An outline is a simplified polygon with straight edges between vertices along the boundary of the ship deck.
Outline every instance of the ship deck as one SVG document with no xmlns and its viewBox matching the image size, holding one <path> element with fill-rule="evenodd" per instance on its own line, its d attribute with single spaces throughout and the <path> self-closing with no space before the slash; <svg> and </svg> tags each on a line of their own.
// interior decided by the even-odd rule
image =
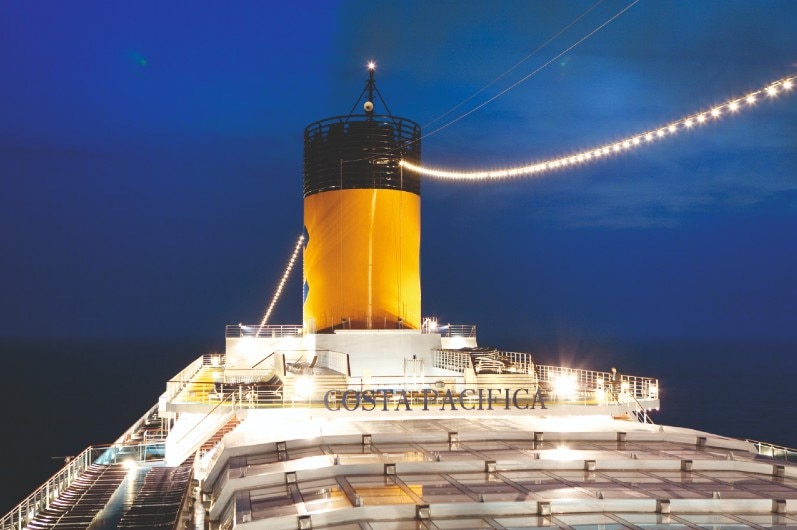
<svg viewBox="0 0 797 530">
<path fill-rule="evenodd" d="M 371 418 L 331 419 L 314 416 L 309 410 L 275 420 L 273 411 L 249 411 L 240 426 L 224 440 L 224 449 L 209 462 L 204 484 L 207 497 L 214 499 L 209 512 L 210 519 L 245 529 L 270 528 L 361 529 L 364 520 L 371 529 L 436 528 L 547 528 L 577 529 L 700 528 L 765 528 L 797 525 L 797 466 L 759 456 L 751 443 L 685 429 L 617 420 L 605 415 L 531 417 L 527 415 L 460 417 L 444 414 L 425 419 L 400 419 L 383 412 Z"/>
<path fill-rule="evenodd" d="M 284 380 L 243 381 L 225 382 L 223 358 L 202 356 L 169 381 L 160 402 L 127 431 L 114 448 L 102 450 L 100 459 L 88 454 L 84 467 L 66 468 L 4 519 L 16 525 L 29 522 L 29 527 L 54 528 L 85 520 L 96 530 L 117 526 L 148 527 L 160 511 L 143 500 L 165 498 L 170 481 L 159 480 L 149 496 L 143 476 L 182 469 L 166 525 L 185 523 L 193 511 L 193 525 L 209 522 L 210 528 L 360 530 L 474 528 L 560 528 L 564 530 L 797 528 L 797 464 L 764 456 L 753 443 L 675 427 L 655 425 L 641 411 L 658 406 L 658 381 L 634 377 L 618 394 L 598 394 L 602 373 L 545 367 L 546 379 L 537 376 L 535 389 L 548 382 L 544 404 L 536 401 L 540 394 L 497 387 L 495 400 L 478 388 L 458 394 L 449 390 L 346 387 L 344 376 L 323 370 L 316 374 L 322 388 L 301 393 L 295 384 L 303 375 L 282 373 Z M 91 504 L 92 514 L 53 514 L 41 507 L 54 507 L 66 494 L 64 477 L 90 477 L 98 463 L 117 474 L 121 463 L 139 453 L 139 464 L 116 489 L 102 486 L 103 500 Z M 564 375 L 580 391 L 554 390 L 556 377 Z M 189 471 L 200 490 L 188 492 Z"/>
</svg>

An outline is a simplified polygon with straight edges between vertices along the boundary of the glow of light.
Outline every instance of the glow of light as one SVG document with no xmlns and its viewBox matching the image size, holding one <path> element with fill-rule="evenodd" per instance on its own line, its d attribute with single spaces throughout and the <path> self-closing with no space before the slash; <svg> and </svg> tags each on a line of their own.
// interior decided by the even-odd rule
<svg viewBox="0 0 797 530">
<path fill-rule="evenodd" d="M 370 61 L 367 66 L 369 70 L 374 71 L 376 66 L 375 63 L 376 62 Z"/>
<path fill-rule="evenodd" d="M 495 180 L 546 173 L 563 166 L 582 164 L 589 160 L 611 154 L 617 154 L 640 144 L 643 137 L 647 144 L 677 134 L 680 130 L 691 129 L 694 123 L 702 124 L 706 122 L 708 117 L 719 118 L 722 113 L 722 107 L 727 106 L 733 114 L 741 109 L 736 98 L 705 111 L 686 116 L 667 125 L 629 136 L 627 138 L 564 157 L 540 161 L 528 165 L 511 168 L 477 170 L 473 171 L 462 171 L 424 167 L 402 160 L 401 164 L 405 169 L 427 177 L 445 180 L 463 180 L 470 181 Z M 759 94 L 766 94 L 773 97 L 779 93 L 791 90 L 797 75 L 792 75 L 780 79 L 758 90 L 749 93 L 745 98 L 748 107 L 752 107 Z"/>
<path fill-rule="evenodd" d="M 310 396 L 313 390 L 314 385 L 312 379 L 309 377 L 300 377 L 296 382 L 295 389 L 297 397 L 304 399 Z"/>
<path fill-rule="evenodd" d="M 134 460 L 130 459 L 125 459 L 122 464 L 124 468 L 125 469 L 129 472 L 136 469 L 137 468 L 137 464 Z"/>
<path fill-rule="evenodd" d="M 575 377 L 572 373 L 567 375 L 563 374 L 555 378 L 553 382 L 553 388 L 554 392 L 558 397 L 566 399 L 571 399 L 575 397 L 577 384 Z"/>
<path fill-rule="evenodd" d="M 599 404 L 605 404 L 606 398 L 606 393 L 604 388 L 602 387 L 598 387 L 595 392 L 596 400 L 597 400 Z"/>
<path fill-rule="evenodd" d="M 574 460 L 579 455 L 576 451 L 569 449 L 566 445 L 561 445 L 554 449 L 546 451 L 540 453 L 540 457 L 548 460 L 558 460 L 562 461 L 567 460 Z"/>
<path fill-rule="evenodd" d="M 266 324 L 280 296 L 296 262 L 298 254 L 302 247 L 304 240 L 304 236 L 302 233 L 298 239 L 288 264 L 277 287 L 277 288 L 270 304 L 262 320 L 256 336 L 258 337 L 262 329 Z"/>
</svg>

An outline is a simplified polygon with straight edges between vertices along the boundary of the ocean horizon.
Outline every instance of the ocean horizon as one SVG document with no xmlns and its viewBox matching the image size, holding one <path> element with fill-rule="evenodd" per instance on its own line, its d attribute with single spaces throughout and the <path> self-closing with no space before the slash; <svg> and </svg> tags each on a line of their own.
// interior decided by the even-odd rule
<svg viewBox="0 0 797 530">
<path fill-rule="evenodd" d="M 0 339 L 0 352 L 8 374 L 0 387 L 7 413 L 7 433 L 1 439 L 5 478 L 0 495 L 0 512 L 6 513 L 63 466 L 64 457 L 79 454 L 86 446 L 110 444 L 157 401 L 168 380 L 201 354 L 224 351 L 223 340 L 183 339 Z M 613 365 L 623 374 L 659 378 L 662 409 L 651 413 L 654 423 L 697 429 L 715 434 L 758 440 L 788 447 L 797 447 L 797 423 L 791 421 L 797 398 L 789 391 L 797 366 L 797 345 L 788 341 L 752 341 L 695 339 L 582 341 L 579 347 L 570 347 L 565 351 L 552 341 L 512 341 L 499 349 L 532 352 L 538 364 L 563 365 L 607 372 Z"/>
</svg>

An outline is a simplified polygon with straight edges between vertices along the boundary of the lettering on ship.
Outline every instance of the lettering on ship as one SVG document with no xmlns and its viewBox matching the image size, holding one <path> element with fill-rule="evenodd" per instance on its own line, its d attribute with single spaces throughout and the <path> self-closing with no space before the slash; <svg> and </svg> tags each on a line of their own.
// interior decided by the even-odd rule
<svg viewBox="0 0 797 530">
<path fill-rule="evenodd" d="M 342 391 L 333 389 L 326 392 L 324 396 L 324 405 L 328 410 L 365 411 L 398 411 L 427 410 L 453 411 L 535 409 L 538 403 L 541 409 L 547 409 L 541 390 L 538 388 L 532 397 L 528 388 L 505 389 L 465 389 L 460 392 L 449 390 L 442 392 L 431 389 L 425 389 L 419 392 L 407 392 L 403 390 L 367 390 L 361 391 L 349 389 Z"/>
</svg>

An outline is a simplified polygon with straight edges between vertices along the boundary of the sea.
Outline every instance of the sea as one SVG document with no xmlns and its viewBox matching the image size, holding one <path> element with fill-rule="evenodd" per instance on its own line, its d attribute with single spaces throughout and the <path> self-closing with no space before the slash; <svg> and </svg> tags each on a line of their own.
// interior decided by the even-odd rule
<svg viewBox="0 0 797 530">
<path fill-rule="evenodd" d="M 0 440 L 0 514 L 5 514 L 63 466 L 65 457 L 77 455 L 89 445 L 110 444 L 159 399 L 167 381 L 189 363 L 204 353 L 223 352 L 223 340 L 189 339 L 78 340 L 74 339 L 0 339 L 0 361 L 3 367 L 0 389 L 4 428 Z M 606 371 L 615 366 L 623 374 L 659 378 L 662 409 L 650 415 L 657 424 L 689 427 L 712 433 L 767 442 L 797 449 L 797 391 L 797 342 L 698 339 L 634 340 L 609 339 L 569 341 L 514 338 L 507 346 L 496 344 L 501 349 L 534 353 L 536 363 Z"/>
</svg>

